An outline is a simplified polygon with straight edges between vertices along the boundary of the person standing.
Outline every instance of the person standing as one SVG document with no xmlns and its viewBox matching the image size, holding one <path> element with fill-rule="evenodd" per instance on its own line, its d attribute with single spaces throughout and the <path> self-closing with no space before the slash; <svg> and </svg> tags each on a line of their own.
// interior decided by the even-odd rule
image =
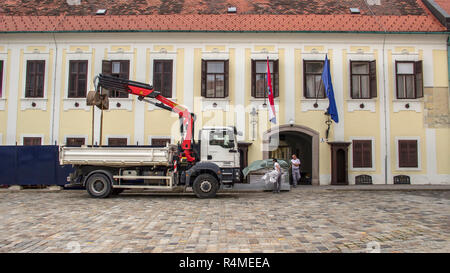
<svg viewBox="0 0 450 273">
<path fill-rule="evenodd" d="M 300 172 L 300 167 L 301 163 L 299 159 L 294 153 L 291 160 L 292 169 L 293 187 L 296 188 L 298 182 L 301 177 Z"/>
<path fill-rule="evenodd" d="M 281 169 L 280 164 L 276 161 L 278 160 L 274 158 L 273 160 L 274 164 L 274 170 L 276 170 L 278 174 L 277 173 L 277 178 L 275 183 L 274 186 L 273 193 L 280 193 L 281 183 Z"/>
</svg>

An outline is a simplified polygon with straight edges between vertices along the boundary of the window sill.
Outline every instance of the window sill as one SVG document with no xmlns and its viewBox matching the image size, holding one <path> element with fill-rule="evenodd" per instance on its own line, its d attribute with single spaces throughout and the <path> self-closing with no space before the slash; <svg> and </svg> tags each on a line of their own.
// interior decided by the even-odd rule
<svg viewBox="0 0 450 273">
<path fill-rule="evenodd" d="M 82 110 L 89 111 L 91 108 L 91 106 L 87 106 L 86 103 L 86 98 L 64 98 L 63 101 L 63 107 L 64 111 L 73 110 Z"/>
<path fill-rule="evenodd" d="M 329 105 L 329 102 L 328 98 L 321 98 L 317 99 L 313 98 L 305 98 L 303 96 L 300 102 L 300 107 L 302 112 L 313 111 L 326 111 Z M 317 101 L 317 106 L 316 104 Z"/>
<path fill-rule="evenodd" d="M 5 110 L 6 100 L 6 98 L 0 98 L 0 111 L 1 111 Z"/>
<path fill-rule="evenodd" d="M 47 109 L 47 98 L 21 98 L 21 110 L 41 110 L 46 111 Z"/>
<path fill-rule="evenodd" d="M 407 167 L 402 168 L 404 167 L 398 167 L 397 166 L 396 171 L 402 172 L 407 171 L 412 171 L 416 172 L 416 171 L 418 172 L 423 170 L 419 167 L 415 168 Z"/>
<path fill-rule="evenodd" d="M 201 101 L 202 107 L 202 111 L 221 110 L 225 111 L 229 111 L 230 99 L 229 97 L 225 98 L 208 98 L 202 97 Z"/>
<path fill-rule="evenodd" d="M 256 109 L 259 110 L 268 110 L 270 103 L 268 98 L 253 98 L 253 96 L 250 100 L 251 107 Z M 274 102 L 275 112 L 278 112 L 279 110 L 279 105 L 280 101 L 279 97 L 275 98 L 274 97 Z M 264 104 L 265 103 L 268 105 L 264 106 Z"/>
<path fill-rule="evenodd" d="M 133 107 L 133 99 L 131 98 L 109 98 L 109 110 L 106 111 L 117 110 L 123 110 L 132 111 Z"/>
<path fill-rule="evenodd" d="M 350 170 L 350 171 L 355 172 L 372 172 L 376 171 L 374 167 L 368 168 L 351 167 Z"/>
<path fill-rule="evenodd" d="M 376 112 L 376 101 L 378 100 L 371 98 L 373 99 L 348 99 L 347 102 L 347 110 L 348 112 L 361 111 L 365 111 Z"/>
<path fill-rule="evenodd" d="M 423 98 L 418 98 L 420 99 L 397 99 L 393 100 L 393 111 L 396 113 L 400 111 L 409 111 L 422 112 Z"/>
</svg>

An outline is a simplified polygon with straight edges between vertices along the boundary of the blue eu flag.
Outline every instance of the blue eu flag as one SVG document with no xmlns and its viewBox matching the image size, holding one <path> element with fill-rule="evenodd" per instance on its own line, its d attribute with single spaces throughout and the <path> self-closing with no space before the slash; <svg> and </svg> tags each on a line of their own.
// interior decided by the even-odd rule
<svg viewBox="0 0 450 273">
<path fill-rule="evenodd" d="M 339 122 L 338 113 L 334 96 L 334 92 L 331 78 L 329 61 L 326 55 L 322 76 L 322 79 L 326 93 L 327 96 L 329 100 L 329 106 L 327 111 L 330 115 L 332 120 L 333 120 L 337 123 Z"/>
</svg>

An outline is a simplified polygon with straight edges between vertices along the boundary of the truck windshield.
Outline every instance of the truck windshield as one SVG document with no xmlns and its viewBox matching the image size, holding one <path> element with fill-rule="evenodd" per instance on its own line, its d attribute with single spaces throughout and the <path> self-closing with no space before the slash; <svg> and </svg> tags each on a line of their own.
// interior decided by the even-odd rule
<svg viewBox="0 0 450 273">
<path fill-rule="evenodd" d="M 232 131 L 224 130 L 216 130 L 210 132 L 209 140 L 209 144 L 212 145 L 216 145 L 220 146 L 224 148 L 234 148 L 235 143 L 234 142 L 234 136 Z"/>
</svg>

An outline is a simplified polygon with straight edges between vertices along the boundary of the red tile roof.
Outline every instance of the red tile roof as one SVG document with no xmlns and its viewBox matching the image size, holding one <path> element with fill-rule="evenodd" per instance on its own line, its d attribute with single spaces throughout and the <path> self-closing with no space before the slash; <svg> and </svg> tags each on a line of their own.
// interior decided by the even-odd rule
<svg viewBox="0 0 450 273">
<path fill-rule="evenodd" d="M 429 11 L 420 0 L 381 0 L 382 6 L 372 6 L 370 11 L 363 0 L 260 0 L 256 1 L 244 0 L 205 1 L 199 0 L 115 0 L 81 0 L 81 5 L 71 6 L 67 5 L 66 1 L 59 0 L 47 0 L 43 3 L 37 0 L 3 0 L 4 2 L 0 8 L 0 32 L 11 32 L 24 31 L 28 32 L 45 31 L 238 31 L 358 31 L 419 32 L 439 32 L 447 30 Z M 225 14 L 228 6 L 237 6 L 237 14 Z M 362 14 L 350 15 L 349 7 L 359 7 Z M 107 15 L 94 15 L 98 8 L 107 8 Z M 67 0 L 67 2 L 76 2 L 76 0 Z"/>
<path fill-rule="evenodd" d="M 450 0 L 434 0 L 434 2 L 438 4 L 442 9 L 446 11 L 449 16 L 450 14 Z"/>
</svg>

